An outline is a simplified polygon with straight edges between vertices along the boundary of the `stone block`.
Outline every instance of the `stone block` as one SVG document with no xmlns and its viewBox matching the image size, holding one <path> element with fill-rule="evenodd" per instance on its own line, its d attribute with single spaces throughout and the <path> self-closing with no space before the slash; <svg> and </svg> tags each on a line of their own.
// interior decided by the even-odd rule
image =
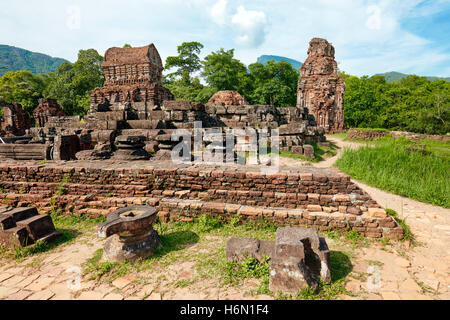
<svg viewBox="0 0 450 320">
<path fill-rule="evenodd" d="M 387 216 L 387 214 L 385 210 L 381 208 L 369 208 L 368 211 L 370 217 L 375 218 L 386 218 Z"/>
<path fill-rule="evenodd" d="M 295 228 L 279 228 L 276 234 L 275 249 L 270 264 L 270 290 L 274 292 L 295 293 L 309 286 L 317 290 L 319 281 L 327 282 L 331 282 L 330 261 L 330 253 L 327 245 L 324 239 L 319 237 L 317 233 L 314 229 Z"/>
</svg>

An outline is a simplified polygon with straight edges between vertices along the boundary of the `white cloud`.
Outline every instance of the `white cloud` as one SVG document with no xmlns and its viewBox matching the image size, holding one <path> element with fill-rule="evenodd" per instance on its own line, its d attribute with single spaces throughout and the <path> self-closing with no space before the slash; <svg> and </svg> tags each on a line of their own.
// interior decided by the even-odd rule
<svg viewBox="0 0 450 320">
<path fill-rule="evenodd" d="M 210 14 L 213 21 L 217 24 L 222 26 L 226 24 L 228 19 L 227 14 L 227 0 L 219 0 L 211 9 L 211 10 Z"/>
<path fill-rule="evenodd" d="M 239 6 L 235 15 L 233 16 L 231 21 L 234 26 L 236 26 L 238 33 L 237 42 L 246 46 L 253 47 L 257 47 L 263 43 L 265 39 L 266 30 L 265 30 L 267 22 L 266 16 L 264 12 L 260 11 L 246 10 L 243 6 Z"/>
</svg>

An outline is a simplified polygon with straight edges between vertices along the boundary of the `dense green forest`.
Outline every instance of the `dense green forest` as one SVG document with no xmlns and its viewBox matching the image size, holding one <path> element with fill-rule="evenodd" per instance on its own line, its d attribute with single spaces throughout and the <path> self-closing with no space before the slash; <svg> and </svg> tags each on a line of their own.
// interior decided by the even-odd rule
<svg viewBox="0 0 450 320">
<path fill-rule="evenodd" d="M 450 114 L 450 82 L 443 80 L 430 81 L 423 77 L 411 75 L 398 82 L 387 83 L 384 76 L 358 77 L 342 74 L 346 84 L 346 89 L 344 106 L 346 127 L 381 128 L 431 134 L 445 134 L 449 132 Z"/>
<path fill-rule="evenodd" d="M 256 62 L 247 66 L 234 57 L 234 49 L 227 50 L 223 49 L 208 54 L 202 61 L 199 57 L 204 46 L 198 42 L 186 42 L 177 47 L 178 55 L 167 57 L 165 65 L 166 74 L 163 79 L 164 85 L 170 89 L 176 98 L 206 103 L 213 94 L 219 90 L 236 90 L 245 96 L 250 104 L 268 104 L 281 107 L 295 105 L 299 73 L 289 62 L 269 60 L 264 64 Z M 426 133 L 447 134 L 450 130 L 450 82 L 443 80 L 430 81 L 425 77 L 409 76 L 389 84 L 384 76 L 358 77 L 341 73 L 347 86 L 344 107 L 347 127 L 382 128 Z M 8 72 L 0 78 L 0 100 L 12 103 L 20 103 L 29 114 L 37 104 L 37 99 L 41 97 L 56 98 L 64 110 L 70 115 L 84 115 L 89 108 L 89 91 L 103 85 L 104 79 L 101 67 L 102 57 L 95 49 L 79 50 L 78 59 L 74 64 L 64 62 L 54 72 L 36 75 L 28 71 Z"/>
</svg>

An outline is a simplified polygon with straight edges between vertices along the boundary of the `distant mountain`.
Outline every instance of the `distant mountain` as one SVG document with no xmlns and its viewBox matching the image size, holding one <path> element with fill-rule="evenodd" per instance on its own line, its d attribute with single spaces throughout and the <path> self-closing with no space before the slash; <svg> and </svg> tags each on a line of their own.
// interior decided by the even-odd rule
<svg viewBox="0 0 450 320">
<path fill-rule="evenodd" d="M 407 77 L 409 75 L 398 72 L 386 72 L 388 73 L 376 74 L 378 76 L 385 76 L 386 80 L 386 82 L 391 83 L 395 81 L 399 81 L 402 79 Z M 442 79 L 450 82 L 450 77 L 444 78 L 443 78 L 428 76 L 427 79 L 431 81 Z"/>
<path fill-rule="evenodd" d="M 303 63 L 296 60 L 280 56 L 268 55 L 261 55 L 257 60 L 257 62 L 262 64 L 265 65 L 266 65 L 268 61 L 273 60 L 276 62 L 284 61 L 289 62 L 292 66 L 294 68 L 297 70 L 299 70 Z"/>
<path fill-rule="evenodd" d="M 64 62 L 68 62 L 67 60 L 59 58 L 54 58 L 44 54 L 32 52 L 24 49 L 6 45 L 0 45 L 0 76 L 1 76 L 10 71 L 26 70 L 36 74 L 53 72 Z"/>
</svg>

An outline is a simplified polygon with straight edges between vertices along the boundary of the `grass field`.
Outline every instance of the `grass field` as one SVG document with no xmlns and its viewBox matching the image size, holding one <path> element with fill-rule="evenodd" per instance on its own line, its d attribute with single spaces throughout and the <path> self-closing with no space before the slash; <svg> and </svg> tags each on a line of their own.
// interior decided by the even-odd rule
<svg viewBox="0 0 450 320">
<path fill-rule="evenodd" d="M 338 168 L 355 179 L 381 189 L 421 201 L 444 207 L 450 208 L 450 143 L 444 143 L 430 140 L 414 141 L 403 138 L 397 139 L 388 136 L 381 139 L 372 141 L 365 146 L 355 150 L 348 149 L 344 150 L 342 157 L 335 163 Z"/>
</svg>

